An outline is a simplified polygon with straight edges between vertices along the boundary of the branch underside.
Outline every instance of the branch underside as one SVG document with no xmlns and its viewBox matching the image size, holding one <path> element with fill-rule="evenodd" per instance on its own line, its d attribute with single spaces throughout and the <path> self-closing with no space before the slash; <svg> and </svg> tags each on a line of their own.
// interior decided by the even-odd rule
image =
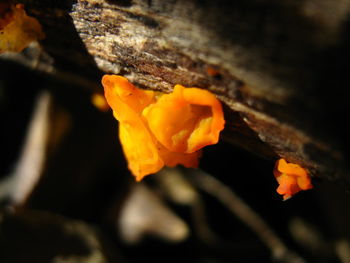
<svg viewBox="0 0 350 263">
<path fill-rule="evenodd" d="M 343 73 L 348 54 L 346 34 L 347 28 L 345 19 L 350 5 L 345 1 L 339 1 L 329 6 L 328 1 L 303 0 L 297 5 L 290 1 L 227 1 L 219 5 L 214 1 L 119 1 L 81 0 L 74 3 L 68 1 L 56 3 L 47 0 L 39 2 L 24 1 L 29 13 L 37 18 L 42 23 L 47 37 L 42 43 L 43 53 L 39 55 L 29 50 L 22 54 L 3 57 L 31 67 L 36 59 L 35 69 L 48 72 L 65 81 L 73 81 L 92 90 L 101 92 L 99 81 L 103 73 L 113 73 L 123 75 L 139 87 L 168 92 L 176 84 L 207 89 L 216 94 L 225 105 L 226 127 L 222 138 L 271 160 L 281 157 L 308 168 L 313 176 L 342 182 L 349 187 L 350 179 L 346 161 L 346 152 L 338 146 L 346 144 L 347 129 L 343 127 L 341 115 L 347 110 L 341 82 L 348 81 Z"/>
</svg>

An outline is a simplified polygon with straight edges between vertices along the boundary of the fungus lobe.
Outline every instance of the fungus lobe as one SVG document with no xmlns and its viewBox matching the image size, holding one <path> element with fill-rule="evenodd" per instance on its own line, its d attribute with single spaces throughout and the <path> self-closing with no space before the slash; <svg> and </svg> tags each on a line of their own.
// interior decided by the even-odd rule
<svg viewBox="0 0 350 263">
<path fill-rule="evenodd" d="M 112 109 L 114 117 L 119 121 L 119 136 L 130 170 L 139 182 L 147 174 L 157 173 L 164 165 L 172 167 L 180 164 L 186 167 L 197 167 L 201 153 L 201 149 L 205 146 L 217 143 L 219 139 L 219 135 L 225 124 L 221 103 L 209 91 L 197 88 L 186 88 L 180 85 L 175 86 L 172 93 L 168 94 L 146 90 L 138 89 L 125 78 L 117 75 L 106 75 L 101 79 L 104 87 L 106 100 Z"/>
<path fill-rule="evenodd" d="M 287 163 L 285 159 L 279 159 L 276 163 L 274 171 L 274 175 L 276 179 L 279 184 L 279 186 L 276 191 L 281 195 L 283 195 L 283 200 L 287 200 L 297 193 L 302 190 L 307 190 L 313 188 L 310 177 L 306 169 L 302 168 L 299 164 Z"/>
<path fill-rule="evenodd" d="M 39 23 L 36 19 L 27 15 L 22 4 L 12 5 L 8 3 L 0 3 L 0 54 L 4 52 L 21 52 L 25 48 L 32 42 L 34 41 L 43 39 L 45 36 Z"/>
</svg>

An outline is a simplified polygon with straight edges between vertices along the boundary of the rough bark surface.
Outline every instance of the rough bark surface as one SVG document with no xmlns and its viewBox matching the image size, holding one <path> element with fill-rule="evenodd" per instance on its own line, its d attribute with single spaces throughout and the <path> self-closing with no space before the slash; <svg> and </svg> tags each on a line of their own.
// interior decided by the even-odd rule
<svg viewBox="0 0 350 263">
<path fill-rule="evenodd" d="M 35 62 L 35 69 L 44 71 L 93 90 L 101 91 L 99 80 L 103 73 L 113 73 L 123 75 L 139 87 L 169 92 L 175 84 L 200 87 L 214 92 L 224 103 L 227 124 L 222 138 L 269 159 L 281 157 L 308 168 L 313 176 L 334 180 L 350 186 L 350 179 L 346 154 L 348 144 L 347 131 L 342 116 L 347 113 L 348 108 L 344 89 L 349 81 L 346 76 L 346 66 L 349 58 L 348 17 L 350 6 L 349 0 L 305 0 L 301 1 L 247 0 L 234 1 L 138 0 L 119 0 L 38 1 L 23 1 L 29 13 L 39 19 L 45 29 L 46 39 L 41 43 L 43 51 L 38 55 L 34 47 L 19 55 L 4 55 L 4 59 L 14 60 L 30 66 Z"/>
</svg>

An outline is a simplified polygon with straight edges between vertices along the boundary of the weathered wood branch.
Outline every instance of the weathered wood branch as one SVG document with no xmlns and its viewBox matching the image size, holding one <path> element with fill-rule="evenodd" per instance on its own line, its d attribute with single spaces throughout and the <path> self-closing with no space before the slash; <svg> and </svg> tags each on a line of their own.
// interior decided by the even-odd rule
<svg viewBox="0 0 350 263">
<path fill-rule="evenodd" d="M 37 69 L 49 72 L 60 78 L 100 91 L 99 80 L 103 72 L 124 75 L 140 87 L 157 90 L 168 91 L 176 84 L 198 87 L 211 90 L 225 103 L 228 123 L 222 138 L 270 159 L 282 157 L 308 168 L 314 176 L 339 181 L 350 187 L 350 175 L 347 165 L 346 148 L 349 144 L 348 135 L 341 116 L 346 114 L 349 108 L 343 87 L 349 84 L 347 73 L 349 53 L 349 33 L 347 17 L 350 9 L 350 1 L 312 0 L 294 1 L 256 0 L 222 1 L 208 0 L 204 1 L 118 0 L 39 1 L 23 0 L 29 12 L 42 23 L 47 36 L 42 43 L 44 52 L 36 65 Z M 28 63 L 36 57 L 28 51 L 22 55 L 7 58 Z M 207 70 L 215 69 L 214 73 Z"/>
</svg>

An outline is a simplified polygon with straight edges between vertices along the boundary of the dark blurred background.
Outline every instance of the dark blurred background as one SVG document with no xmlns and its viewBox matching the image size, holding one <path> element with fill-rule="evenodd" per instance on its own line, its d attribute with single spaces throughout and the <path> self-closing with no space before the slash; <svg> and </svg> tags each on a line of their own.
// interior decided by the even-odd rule
<svg viewBox="0 0 350 263">
<path fill-rule="evenodd" d="M 185 186 L 180 183 L 173 186 L 180 194 L 182 189 L 188 187 L 200 199 L 201 208 L 199 214 L 193 203 L 181 204 L 168 197 L 159 175 L 148 176 L 140 183 L 136 183 L 127 169 L 117 135 L 117 124 L 110 111 L 102 111 L 95 107 L 91 101 L 92 93 L 86 89 L 4 60 L 0 60 L 0 100 L 1 124 L 0 201 L 1 205 L 0 220 L 0 262 L 180 262 L 350 262 L 350 214 L 349 210 L 350 196 L 341 186 L 324 181 L 314 180 L 314 189 L 300 193 L 284 203 L 275 190 L 277 185 L 272 172 L 274 163 L 240 149 L 236 146 L 223 141 L 204 150 L 199 168 L 209 174 L 231 189 L 276 232 L 290 251 L 294 251 L 304 261 L 295 261 L 288 257 L 276 257 L 257 234 L 215 197 L 200 189 L 191 178 L 191 171 L 183 169 Z M 36 151 L 23 152 L 38 101 L 43 92 L 50 95 L 50 106 L 48 122 L 50 134 L 45 137 L 45 150 L 42 154 L 43 162 L 38 162 L 34 159 L 29 161 L 38 171 L 31 186 L 18 187 L 29 183 L 18 175 L 25 154 L 32 154 Z M 123 233 L 120 228 L 121 217 L 131 222 L 136 218 L 127 214 L 125 207 L 132 207 L 130 211 L 143 215 L 136 225 L 126 226 Z M 137 191 L 146 203 L 155 205 L 134 207 L 132 199 Z M 16 191 L 23 191 L 22 197 L 16 199 Z M 136 237 L 132 237 L 127 231 L 137 231 Z M 173 218 L 168 220 L 169 212 Z"/>
</svg>

